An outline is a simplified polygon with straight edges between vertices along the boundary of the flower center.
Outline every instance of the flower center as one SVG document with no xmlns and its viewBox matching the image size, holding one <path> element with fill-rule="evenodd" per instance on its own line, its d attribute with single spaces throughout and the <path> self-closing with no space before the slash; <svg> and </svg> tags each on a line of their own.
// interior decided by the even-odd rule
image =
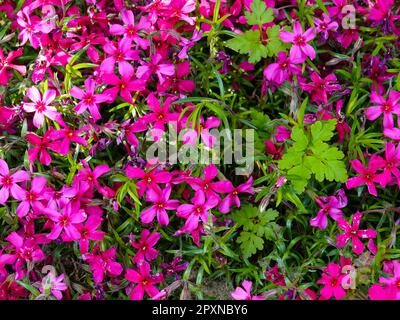
<svg viewBox="0 0 400 320">
<path fill-rule="evenodd" d="M 232 193 L 232 195 L 236 196 L 237 194 L 238 196 L 238 191 L 234 190 Z"/>
<path fill-rule="evenodd" d="M 335 276 L 334 278 L 331 278 L 330 281 L 330 286 L 332 287 L 336 287 L 338 283 L 338 280 Z"/>
<path fill-rule="evenodd" d="M 297 35 L 294 40 L 295 44 L 301 46 L 305 45 L 306 42 L 304 37 L 301 35 Z"/>
<path fill-rule="evenodd" d="M 83 99 L 83 101 L 87 104 L 93 104 L 95 100 L 93 95 L 91 94 L 86 94 Z"/>
<path fill-rule="evenodd" d="M 2 180 L 3 185 L 6 187 L 11 187 L 13 184 L 13 178 L 9 176 L 4 176 Z"/>
<path fill-rule="evenodd" d="M 43 112 L 45 109 L 45 104 L 41 101 L 40 101 L 36 103 L 36 110 L 39 112 Z"/>
<path fill-rule="evenodd" d="M 63 216 L 60 221 L 60 222 L 64 228 L 65 227 L 68 225 L 69 221 L 68 217 L 67 216 Z"/>
<path fill-rule="evenodd" d="M 195 212 L 199 214 L 202 212 L 202 208 L 200 207 L 196 207 Z"/>
<path fill-rule="evenodd" d="M 157 207 L 160 209 L 164 208 L 164 204 L 163 203 L 159 203 L 158 202 Z"/>
</svg>

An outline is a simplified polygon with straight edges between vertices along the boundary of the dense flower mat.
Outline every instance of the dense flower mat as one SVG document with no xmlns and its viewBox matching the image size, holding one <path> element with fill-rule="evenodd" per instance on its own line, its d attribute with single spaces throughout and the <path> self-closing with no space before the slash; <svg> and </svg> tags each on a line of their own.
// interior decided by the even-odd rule
<svg viewBox="0 0 400 320">
<path fill-rule="evenodd" d="M 400 6 L 395 0 L 263 0 L 157 0 L 153 1 L 91 0 L 54 0 L 2 1 L 0 10 L 0 299 L 332 299 L 400 299 L 399 197 L 400 175 L 400 57 Z M 162 144 L 168 147 L 168 157 L 163 156 Z M 199 154 L 210 155 L 210 161 L 203 161 Z"/>
</svg>

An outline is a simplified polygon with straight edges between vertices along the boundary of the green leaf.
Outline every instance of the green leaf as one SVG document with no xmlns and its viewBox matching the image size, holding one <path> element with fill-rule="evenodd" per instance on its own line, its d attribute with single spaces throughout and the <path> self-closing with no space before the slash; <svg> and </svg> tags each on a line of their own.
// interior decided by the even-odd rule
<svg viewBox="0 0 400 320">
<path fill-rule="evenodd" d="M 294 143 L 287 151 L 278 164 L 280 170 L 284 171 L 285 176 L 291 183 L 295 191 L 299 193 L 303 192 L 313 174 L 318 182 L 322 182 L 325 180 L 331 181 L 344 182 L 347 180 L 347 172 L 345 164 L 342 160 L 344 156 L 343 152 L 336 147 L 325 143 L 333 137 L 336 124 L 336 119 L 325 121 L 318 121 L 310 126 L 310 130 L 306 132 L 301 125 L 293 128 L 291 137 Z"/>
<path fill-rule="evenodd" d="M 249 63 L 255 63 L 259 62 L 262 58 L 266 58 L 268 55 L 268 48 L 261 43 L 260 36 L 260 30 L 250 30 L 240 34 L 238 34 L 233 38 L 227 41 L 227 46 L 233 50 L 243 54 L 249 54 Z"/>
<path fill-rule="evenodd" d="M 271 22 L 274 18 L 273 14 L 273 10 L 270 8 L 267 9 L 267 7 L 263 0 L 253 0 L 253 1 L 250 6 L 251 10 L 251 12 L 246 11 L 245 16 L 249 25 L 260 25 L 265 24 Z"/>
<path fill-rule="evenodd" d="M 277 211 L 269 208 L 266 212 L 260 212 L 257 207 L 248 205 L 235 212 L 232 216 L 233 220 L 237 223 L 239 227 L 243 227 L 243 230 L 237 240 L 237 242 L 242 244 L 240 246 L 245 257 L 248 257 L 254 254 L 259 250 L 262 250 L 264 246 L 264 239 L 273 240 L 275 236 L 274 232 L 277 228 L 277 225 L 273 221 L 280 215 Z"/>
<path fill-rule="evenodd" d="M 242 251 L 245 258 L 247 258 L 251 256 L 257 252 L 257 250 L 262 250 L 264 246 L 264 242 L 263 239 L 256 235 L 249 232 L 247 232 L 243 231 L 240 235 L 237 240 L 237 242 L 241 244 L 240 247 Z"/>
</svg>

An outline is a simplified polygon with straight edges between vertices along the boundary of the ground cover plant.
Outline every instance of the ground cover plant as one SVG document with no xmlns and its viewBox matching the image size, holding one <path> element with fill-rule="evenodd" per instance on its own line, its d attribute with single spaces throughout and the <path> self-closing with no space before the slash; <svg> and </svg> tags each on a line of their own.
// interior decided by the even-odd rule
<svg viewBox="0 0 400 320">
<path fill-rule="evenodd" d="M 399 195 L 400 179 L 400 62 L 399 58 L 400 6 L 393 0 L 358 1 L 336 0 L 129 0 L 36 0 L 20 1 L 2 0 L 0 10 L 0 299 L 62 300 L 151 299 L 254 299 L 263 300 L 400 299 Z"/>
</svg>

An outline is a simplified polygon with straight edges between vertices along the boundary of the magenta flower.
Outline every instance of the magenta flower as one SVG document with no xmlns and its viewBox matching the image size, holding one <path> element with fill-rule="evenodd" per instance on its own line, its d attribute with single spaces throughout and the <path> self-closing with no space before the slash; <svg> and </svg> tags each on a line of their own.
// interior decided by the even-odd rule
<svg viewBox="0 0 400 320">
<path fill-rule="evenodd" d="M 322 278 L 317 281 L 318 284 L 322 284 L 325 286 L 320 290 L 321 297 L 327 300 L 334 296 L 338 300 L 342 299 L 347 295 L 342 285 L 344 281 L 344 277 L 347 275 L 341 273 L 341 268 L 338 264 L 334 263 L 329 263 L 327 267 L 324 269 L 324 273 L 322 274 Z"/>
<path fill-rule="evenodd" d="M 379 277 L 379 283 L 372 286 L 369 291 L 369 294 L 372 300 L 400 300 L 400 261 L 392 260 L 393 269 L 390 273 L 393 277 Z"/>
<path fill-rule="evenodd" d="M 336 195 L 332 196 L 324 197 L 320 197 L 315 200 L 321 208 L 318 212 L 316 217 L 310 220 L 310 225 L 322 229 L 326 229 L 328 222 L 327 215 L 329 214 L 333 220 L 337 221 L 343 214 L 341 209 L 347 206 L 347 198 L 345 193 L 343 189 L 340 189 Z"/>
<path fill-rule="evenodd" d="M 316 53 L 314 49 L 308 42 L 315 38 L 315 33 L 314 28 L 308 29 L 304 34 L 301 25 L 297 20 L 294 24 L 293 33 L 283 30 L 281 31 L 280 36 L 281 40 L 286 43 L 293 43 L 290 52 L 290 58 L 293 63 L 303 63 L 308 56 L 312 60 L 316 58 Z"/>
<path fill-rule="evenodd" d="M 63 230 L 66 237 L 69 241 L 77 240 L 80 238 L 80 234 L 77 229 L 77 225 L 82 222 L 86 219 L 86 215 L 83 210 L 73 211 L 71 203 L 68 203 L 62 208 L 60 212 L 56 210 L 48 208 L 44 210 L 44 211 L 52 222 L 53 222 L 53 226 L 51 232 L 47 236 L 48 239 L 53 240 L 57 239 Z"/>
<path fill-rule="evenodd" d="M 175 73 L 175 68 L 173 64 L 161 63 L 163 57 L 159 54 L 155 54 L 150 57 L 150 62 L 142 62 L 142 65 L 137 68 L 136 76 L 140 79 L 147 82 L 150 77 L 153 73 L 157 74 L 159 80 L 162 85 L 165 80 L 164 76 L 173 76 Z"/>
<path fill-rule="evenodd" d="M 113 277 L 117 277 L 122 273 L 123 269 L 121 264 L 115 261 L 115 254 L 116 256 L 115 248 L 112 247 L 105 251 L 101 251 L 98 255 L 98 247 L 96 246 L 92 253 L 83 256 L 84 260 L 88 261 L 92 272 L 94 281 L 96 284 L 101 283 L 106 275 Z"/>
<path fill-rule="evenodd" d="M 132 246 L 138 250 L 136 254 L 133 259 L 137 264 L 145 259 L 150 262 L 155 259 L 158 255 L 158 251 L 153 248 L 161 237 L 161 234 L 157 232 L 150 234 L 150 231 L 146 229 L 142 229 L 141 238 L 137 242 L 133 242 L 132 238 L 130 242 Z"/>
<path fill-rule="evenodd" d="M 95 121 L 102 119 L 98 109 L 98 104 L 107 101 L 111 98 L 107 95 L 103 94 L 95 94 L 95 81 L 92 79 L 86 79 L 84 83 L 86 91 L 84 91 L 76 86 L 73 87 L 70 91 L 71 96 L 77 99 L 81 100 L 74 109 L 78 113 L 76 114 L 81 114 L 88 109 L 91 115 Z"/>
<path fill-rule="evenodd" d="M 367 168 L 358 160 L 352 160 L 351 163 L 352 168 L 358 173 L 360 174 L 359 176 L 347 179 L 346 186 L 349 189 L 355 188 L 363 184 L 367 184 L 366 185 L 370 194 L 377 196 L 377 191 L 374 183 L 382 183 L 382 175 L 377 173 L 378 169 L 385 167 L 385 161 L 381 157 L 376 155 L 372 155 Z"/>
<path fill-rule="evenodd" d="M 321 35 L 322 39 L 327 40 L 329 37 L 329 32 L 332 31 L 332 32 L 337 30 L 339 26 L 337 22 L 336 21 L 332 21 L 330 17 L 325 14 L 322 15 L 323 20 L 316 18 L 314 18 L 314 22 L 316 25 L 316 30 L 317 34 Z"/>
<path fill-rule="evenodd" d="M 166 92 L 170 89 L 172 92 L 176 92 L 180 93 L 185 92 L 192 92 L 195 88 L 195 81 L 183 78 L 190 74 L 190 65 L 189 61 L 184 61 L 184 62 L 176 64 L 176 70 L 174 76 L 169 77 L 165 79 L 164 83 L 158 83 L 157 88 L 159 92 Z"/>
<path fill-rule="evenodd" d="M 215 193 L 225 193 L 230 192 L 232 185 L 230 181 L 224 180 L 216 182 L 212 182 L 217 175 L 218 174 L 218 170 L 214 164 L 209 164 L 203 169 L 204 175 L 204 179 L 198 178 L 191 178 L 186 181 L 195 191 L 203 191 L 207 197 L 214 196 L 219 198 Z"/>
<path fill-rule="evenodd" d="M 140 217 L 142 222 L 147 224 L 152 222 L 155 216 L 157 216 L 157 219 L 161 226 L 165 226 L 169 224 L 169 219 L 166 210 L 175 210 L 179 205 L 179 200 L 169 200 L 170 195 L 172 190 L 171 185 L 168 184 L 162 191 L 156 184 L 151 188 L 147 188 L 146 200 L 154 205 L 144 210 L 143 210 Z"/>
<path fill-rule="evenodd" d="M 219 127 L 221 122 L 220 119 L 211 116 L 210 118 L 209 116 L 205 122 L 201 116 L 200 121 L 200 128 L 197 130 L 200 131 L 200 135 L 205 145 L 210 148 L 214 147 L 217 141 L 216 137 L 209 132 L 210 129 L 217 128 Z M 184 144 L 195 144 L 197 140 L 198 134 L 199 133 L 195 130 L 190 129 L 183 135 L 182 139 Z"/>
<path fill-rule="evenodd" d="M 199 189 L 195 194 L 194 198 L 190 201 L 194 204 L 184 204 L 180 205 L 177 209 L 177 216 L 186 219 L 185 224 L 181 230 L 186 233 L 197 229 L 200 219 L 203 223 L 208 224 L 211 217 L 211 221 L 214 221 L 214 217 L 209 210 L 217 206 L 219 200 L 216 196 L 211 196 L 206 200 L 204 192 Z"/>
<path fill-rule="evenodd" d="M 152 297 L 159 293 L 159 291 L 154 285 L 162 282 L 163 278 L 161 273 L 154 276 L 150 274 L 151 268 L 150 270 L 150 266 L 147 262 L 143 261 L 138 265 L 138 270 L 128 269 L 125 276 L 126 279 L 133 283 L 136 283 L 136 285 L 133 289 L 130 294 L 130 300 L 142 300 L 145 292 L 151 297 Z"/>
<path fill-rule="evenodd" d="M 157 184 L 162 183 L 167 183 L 171 181 L 172 175 L 168 172 L 154 169 L 148 172 L 141 169 L 128 166 L 126 169 L 126 174 L 128 178 L 133 179 L 142 179 L 136 183 L 138 188 L 138 192 L 139 198 L 148 190 L 157 188 Z"/>
<path fill-rule="evenodd" d="M 79 233 L 80 233 L 79 244 L 80 251 L 82 255 L 87 254 L 89 247 L 89 240 L 96 241 L 102 241 L 105 234 L 104 231 L 97 230 L 101 224 L 103 220 L 101 217 L 94 215 L 90 215 L 87 220 L 85 224 L 77 224 L 76 227 Z"/>
<path fill-rule="evenodd" d="M 346 232 L 338 235 L 336 239 L 338 247 L 344 247 L 349 239 L 351 239 L 353 244 L 353 250 L 355 254 L 360 255 L 364 250 L 364 245 L 359 238 L 367 239 L 376 238 L 376 231 L 372 229 L 363 230 L 359 230 L 359 225 L 362 217 L 361 213 L 357 212 L 357 213 L 353 215 L 352 222 L 352 227 L 347 221 L 340 217 L 338 220 L 338 224 L 339 228 Z"/>
<path fill-rule="evenodd" d="M 291 58 L 287 56 L 286 52 L 278 52 L 278 62 L 269 65 L 265 68 L 263 73 L 266 79 L 270 81 L 274 82 L 278 85 L 280 85 L 285 81 L 290 80 L 293 74 L 301 74 L 301 68 L 297 66 L 292 62 Z"/>
<path fill-rule="evenodd" d="M 102 94 L 108 95 L 110 98 L 109 102 L 113 102 L 119 93 L 123 101 L 130 103 L 133 103 L 131 92 L 136 91 L 142 91 L 146 89 L 146 85 L 142 80 L 133 80 L 134 71 L 133 67 L 129 64 L 122 67 L 119 64 L 119 72 L 121 75 L 121 79 L 117 77 L 114 73 L 106 74 L 103 78 L 103 82 L 114 87 L 105 90 Z"/>
<path fill-rule="evenodd" d="M 375 103 L 376 105 L 366 109 L 365 113 L 368 120 L 376 120 L 383 112 L 383 125 L 385 130 L 390 129 L 394 127 L 393 114 L 400 115 L 400 104 L 398 104 L 400 97 L 400 93 L 396 91 L 392 90 L 389 95 L 388 100 L 385 99 L 374 91 L 371 94 L 371 102 Z"/>
<path fill-rule="evenodd" d="M 394 4 L 394 0 L 379 0 L 372 2 L 375 4 L 371 7 L 370 12 L 368 18 L 371 20 L 379 21 L 383 21 L 386 19 L 390 12 Z"/>
<path fill-rule="evenodd" d="M 138 120 L 149 125 L 149 123 L 153 124 L 153 136 L 157 142 L 165 128 L 165 125 L 170 122 L 177 121 L 179 117 L 179 113 L 175 112 L 170 112 L 170 106 L 174 98 L 169 96 L 165 101 L 163 106 L 161 106 L 159 100 L 155 98 L 154 94 L 152 93 L 148 96 L 147 100 L 149 107 L 152 112 L 145 115 Z"/>
<path fill-rule="evenodd" d="M 8 200 L 10 193 L 16 199 L 21 199 L 24 195 L 24 190 L 16 183 L 26 181 L 30 178 L 29 174 L 25 171 L 19 170 L 15 172 L 11 175 L 10 174 L 9 168 L 7 164 L 4 160 L 0 159 L 0 204 L 2 205 Z"/>
<path fill-rule="evenodd" d="M 56 150 L 52 147 L 54 152 L 55 150 L 62 155 L 67 155 L 70 149 L 70 142 L 76 143 L 82 145 L 86 147 L 88 146 L 87 141 L 83 138 L 78 135 L 86 129 L 83 128 L 78 130 L 74 130 L 66 127 L 58 130 L 53 130 L 49 135 L 52 140 L 57 140 L 53 144 L 57 146 Z M 46 136 L 47 131 L 44 135 Z"/>
<path fill-rule="evenodd" d="M 98 178 L 110 171 L 110 167 L 106 164 L 102 164 L 97 166 L 92 170 L 88 164 L 85 160 L 81 160 L 82 165 L 83 164 L 84 168 L 78 170 L 77 179 L 85 182 L 89 185 L 92 190 L 95 186 L 99 192 L 103 194 L 106 197 L 112 197 L 114 194 L 113 190 L 105 186 L 101 186 L 98 180 Z"/>
<path fill-rule="evenodd" d="M 47 150 L 48 149 L 58 153 L 60 146 L 58 142 L 51 142 L 51 138 L 52 130 L 47 130 L 44 134 L 43 138 L 33 133 L 29 133 L 25 136 L 30 144 L 36 147 L 28 149 L 28 158 L 30 162 L 35 162 L 39 154 L 39 162 L 45 165 L 49 165 L 52 160 L 50 155 Z"/>
<path fill-rule="evenodd" d="M 112 24 L 110 27 L 110 33 L 113 35 L 124 35 L 132 40 L 144 50 L 146 50 L 149 45 L 149 41 L 139 36 L 138 32 L 142 30 L 147 31 L 150 29 L 151 25 L 145 16 L 141 16 L 139 21 L 135 26 L 134 14 L 129 10 L 121 12 L 121 16 L 124 26 L 117 24 Z"/>
<path fill-rule="evenodd" d="M 44 116 L 54 121 L 59 120 L 61 116 L 58 112 L 56 108 L 50 105 L 54 100 L 56 96 L 55 90 L 46 90 L 42 97 L 42 95 L 36 87 L 32 87 L 27 90 L 27 97 L 34 103 L 23 103 L 23 109 L 28 113 L 34 112 L 33 120 L 33 124 L 38 128 L 42 127 L 44 120 Z"/>
<path fill-rule="evenodd" d="M 21 269 L 27 262 L 37 262 L 44 259 L 46 256 L 33 239 L 24 240 L 24 238 L 19 235 L 15 231 L 5 238 L 12 244 L 12 249 L 14 253 L 15 261 L 16 279 L 21 280 L 25 276 L 26 272 Z"/>
<path fill-rule="evenodd" d="M 123 37 L 118 43 L 118 47 L 116 47 L 112 41 L 106 41 L 105 45 L 103 46 L 103 50 L 110 56 L 103 60 L 100 66 L 100 70 L 106 74 L 114 73 L 114 67 L 117 62 L 121 69 L 127 68 L 129 64 L 130 65 L 128 61 L 135 60 L 139 60 L 139 50 L 131 50 L 132 41 L 129 37 Z"/>
<path fill-rule="evenodd" d="M 264 300 L 266 299 L 262 296 L 253 296 L 251 295 L 252 283 L 251 281 L 246 280 L 242 282 L 242 287 L 238 287 L 234 290 L 236 291 L 231 292 L 231 296 L 236 300 Z"/>
<path fill-rule="evenodd" d="M 385 154 L 385 166 L 382 174 L 381 175 L 382 180 L 381 184 L 383 188 L 384 187 L 388 184 L 392 182 L 394 176 L 395 179 L 396 178 L 398 185 L 400 182 L 400 169 L 399 171 L 398 167 L 400 164 L 400 148 L 398 145 L 396 149 L 396 146 L 392 143 L 388 142 L 386 143 Z"/>
<path fill-rule="evenodd" d="M 253 183 L 253 177 L 250 177 L 246 182 L 236 187 L 231 186 L 231 190 L 230 190 L 228 195 L 221 201 L 218 207 L 218 210 L 222 213 L 228 213 L 230 210 L 230 206 L 234 205 L 238 208 L 242 207 L 241 206 L 240 200 L 238 196 L 238 194 L 243 193 L 254 194 Z"/>
<path fill-rule="evenodd" d="M 306 84 L 302 85 L 303 90 L 311 94 L 311 99 L 320 105 L 321 103 L 328 104 L 328 94 L 338 90 L 342 87 L 337 84 L 337 80 L 336 76 L 332 73 L 325 77 L 326 78 L 322 78 L 314 71 L 310 76 L 311 82 Z"/>
<path fill-rule="evenodd" d="M 160 264 L 160 266 L 164 271 L 165 277 L 170 277 L 168 276 L 173 275 L 176 281 L 179 278 L 178 273 L 179 272 L 186 270 L 189 264 L 189 262 L 182 262 L 182 258 L 181 256 L 177 256 L 175 257 L 174 257 L 171 263 L 166 263 L 164 262 Z"/>
<path fill-rule="evenodd" d="M 22 55 L 24 49 L 20 48 L 16 51 L 13 51 L 9 53 L 7 57 L 5 57 L 2 48 L 0 48 L 0 85 L 7 85 L 9 78 L 13 75 L 6 69 L 13 69 L 20 73 L 20 74 L 25 75 L 26 73 L 26 67 L 21 65 L 16 65 L 12 63 L 13 60 Z"/>
<path fill-rule="evenodd" d="M 41 176 L 33 178 L 31 182 L 31 190 L 23 190 L 23 196 L 16 199 L 21 201 L 16 210 L 16 213 L 19 218 L 22 218 L 26 216 L 31 208 L 35 212 L 39 211 L 44 209 L 44 205 L 40 201 L 45 199 L 43 191 L 47 181 L 46 177 L 39 177 Z"/>
</svg>

